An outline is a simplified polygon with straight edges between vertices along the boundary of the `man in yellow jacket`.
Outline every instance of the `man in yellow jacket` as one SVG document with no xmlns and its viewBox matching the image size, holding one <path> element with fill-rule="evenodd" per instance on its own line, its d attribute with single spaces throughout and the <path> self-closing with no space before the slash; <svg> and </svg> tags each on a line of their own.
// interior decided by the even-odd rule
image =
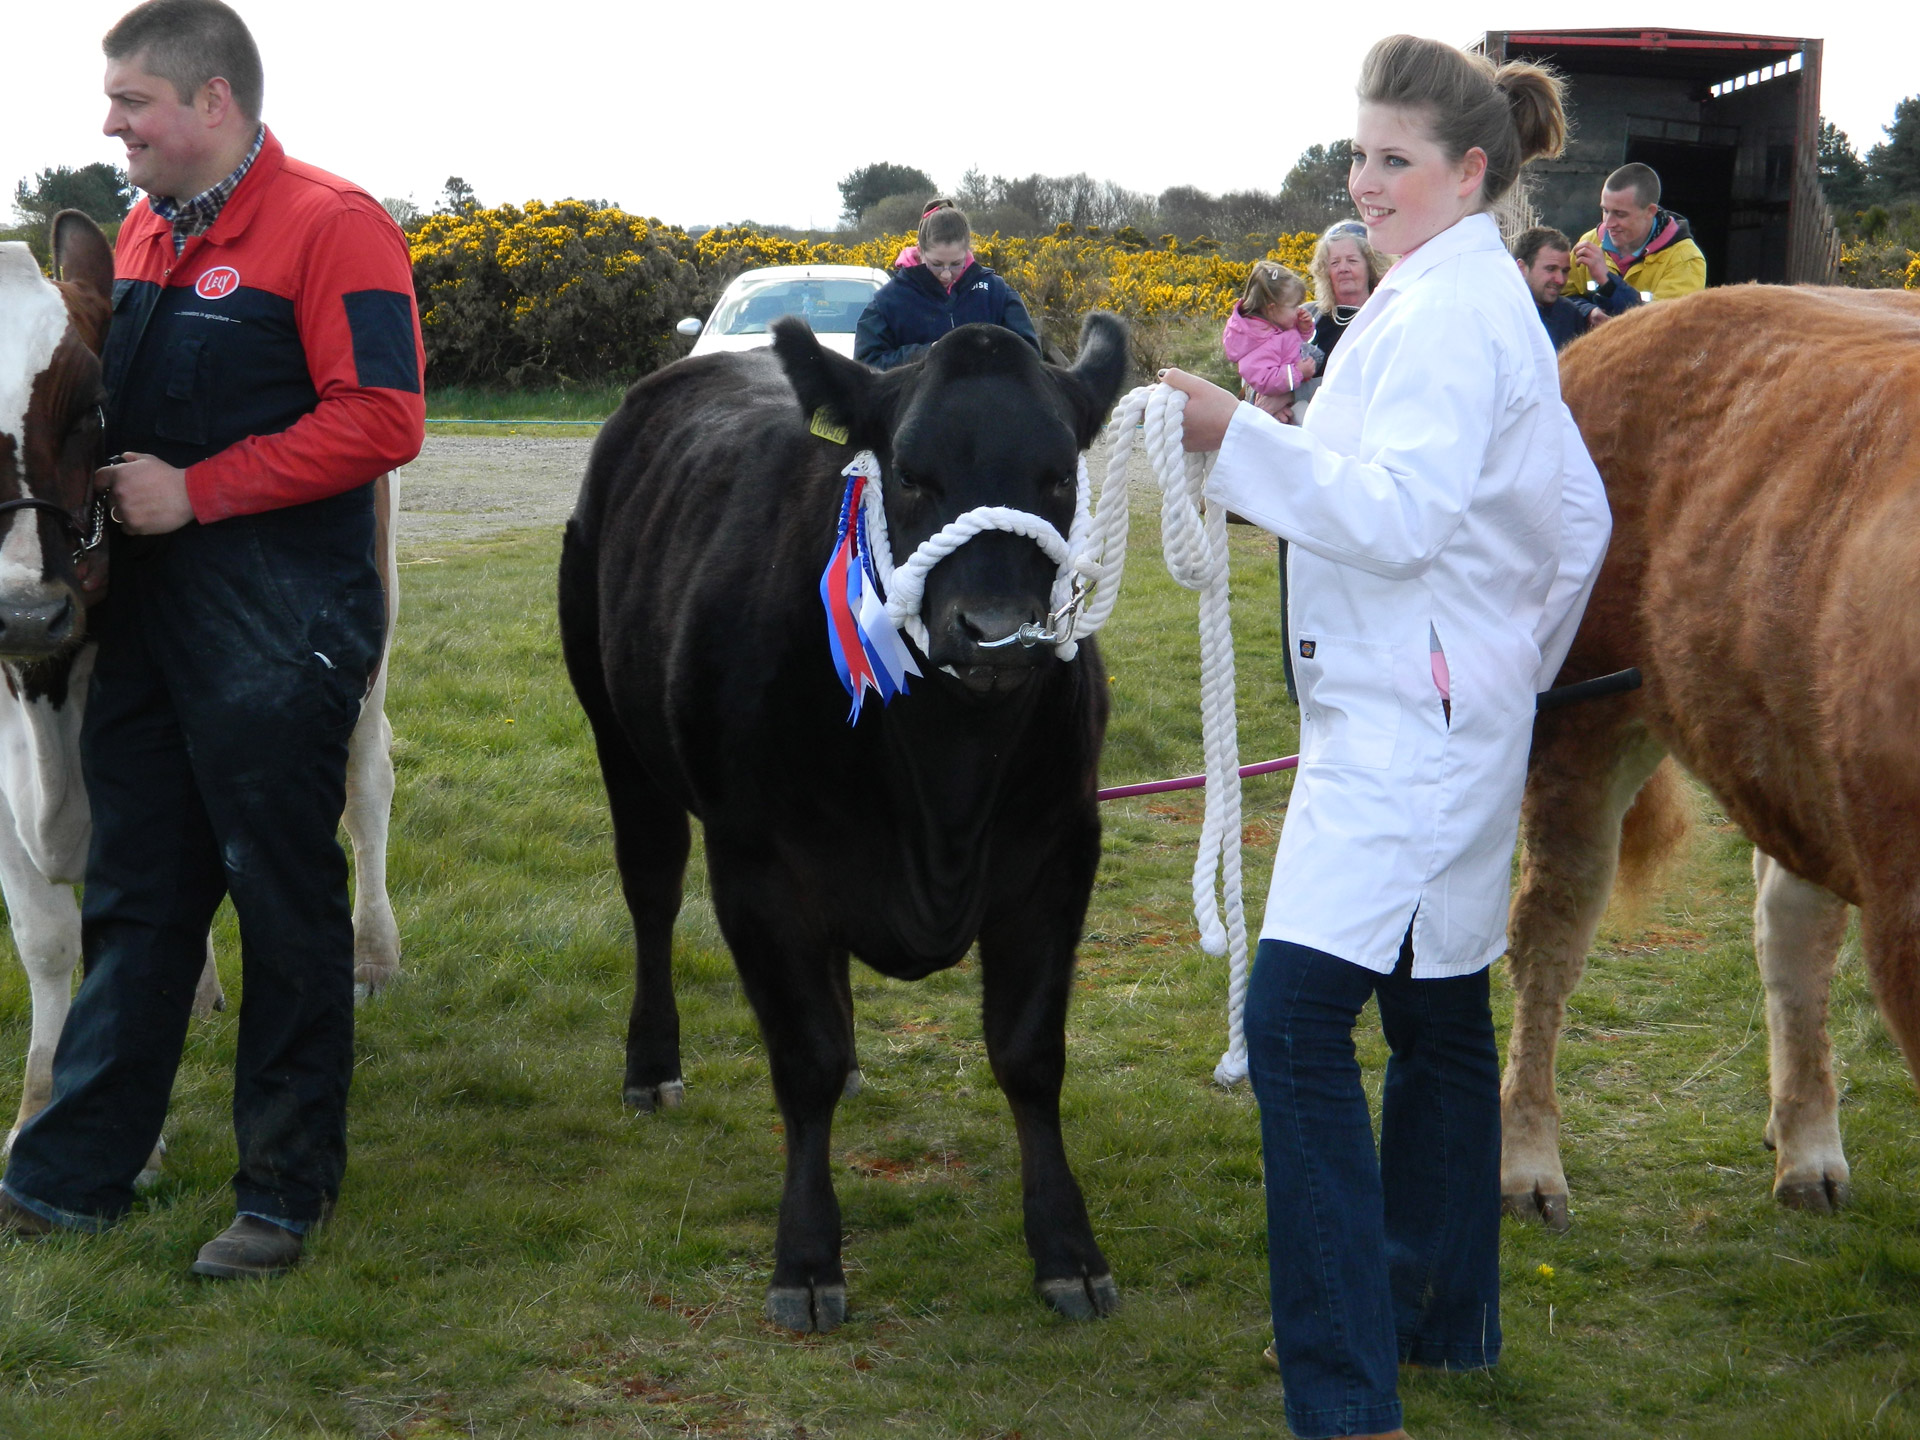
<svg viewBox="0 0 1920 1440">
<path fill-rule="evenodd" d="M 1661 300 L 1673 299 L 1706 287 L 1706 262 L 1685 218 L 1660 207 L 1661 182 L 1654 169 L 1632 162 L 1614 171 L 1602 185 L 1602 225 L 1582 236 L 1573 251 L 1574 262 L 1563 294 L 1570 298 L 1595 302 L 1606 308 L 1621 285 Z"/>
</svg>

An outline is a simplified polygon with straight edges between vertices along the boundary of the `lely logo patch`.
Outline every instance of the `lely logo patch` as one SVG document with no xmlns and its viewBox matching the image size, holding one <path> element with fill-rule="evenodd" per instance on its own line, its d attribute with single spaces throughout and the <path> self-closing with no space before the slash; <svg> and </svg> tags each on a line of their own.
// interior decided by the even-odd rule
<svg viewBox="0 0 1920 1440">
<path fill-rule="evenodd" d="M 224 298 L 240 287 L 240 277 L 238 271 L 230 266 L 219 266 L 208 270 L 199 277 L 194 287 L 197 295 L 204 299 L 215 300 Z"/>
</svg>

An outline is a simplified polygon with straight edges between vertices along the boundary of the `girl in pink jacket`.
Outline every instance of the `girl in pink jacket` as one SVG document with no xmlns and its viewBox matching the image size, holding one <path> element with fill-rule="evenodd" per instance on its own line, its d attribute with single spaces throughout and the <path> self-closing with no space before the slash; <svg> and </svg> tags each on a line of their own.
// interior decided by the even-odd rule
<svg viewBox="0 0 1920 1440">
<path fill-rule="evenodd" d="M 1312 333 L 1313 321 L 1303 307 L 1306 284 L 1295 272 L 1273 261 L 1261 261 L 1254 264 L 1241 299 L 1236 302 L 1223 331 L 1222 342 L 1226 357 L 1235 364 L 1247 390 L 1244 397 L 1284 422 L 1291 422 L 1292 393 L 1314 373 L 1314 358 L 1302 352 Z"/>
</svg>

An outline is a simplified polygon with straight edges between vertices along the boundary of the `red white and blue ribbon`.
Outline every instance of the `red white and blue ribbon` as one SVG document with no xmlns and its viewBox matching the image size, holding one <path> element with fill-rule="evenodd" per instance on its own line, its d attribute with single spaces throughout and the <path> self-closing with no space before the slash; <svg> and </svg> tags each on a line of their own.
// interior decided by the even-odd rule
<svg viewBox="0 0 1920 1440">
<path fill-rule="evenodd" d="M 872 555 L 867 520 L 866 487 L 879 484 L 877 462 L 865 451 L 842 472 L 849 478 L 840 509 L 835 549 L 820 580 L 820 592 L 826 612 L 829 647 L 838 676 L 852 699 L 849 725 L 857 721 L 868 688 L 879 694 L 883 706 L 908 689 L 907 677 L 922 674 L 888 614 Z"/>
</svg>

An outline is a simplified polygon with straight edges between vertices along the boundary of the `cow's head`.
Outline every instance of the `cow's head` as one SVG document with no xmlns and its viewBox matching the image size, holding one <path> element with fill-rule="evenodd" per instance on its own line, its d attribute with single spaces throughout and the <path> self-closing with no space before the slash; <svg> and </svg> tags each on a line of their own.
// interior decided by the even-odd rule
<svg viewBox="0 0 1920 1440">
<path fill-rule="evenodd" d="M 99 228 L 80 212 L 64 211 L 54 218 L 51 236 L 57 282 L 46 280 L 25 243 L 0 243 L 0 660 L 43 661 L 70 650 L 83 638 L 88 591 L 77 568 L 79 541 L 88 521 L 94 470 L 102 461 L 103 390 L 99 354 L 110 321 L 114 258 Z"/>
<path fill-rule="evenodd" d="M 922 362 L 880 374 L 821 347 L 803 321 L 782 321 L 774 326 L 774 348 L 807 415 L 821 411 L 847 429 L 852 447 L 873 450 L 883 467 L 885 508 L 894 563 L 903 563 L 923 541 L 967 510 L 998 505 L 1043 516 L 1065 537 L 1074 518 L 1078 458 L 1098 434 L 1122 387 L 1128 363 L 1125 325 L 1114 316 L 1096 311 L 1083 325 L 1079 359 L 1070 370 L 1044 364 L 1026 342 L 1002 327 L 978 324 L 959 327 L 936 343 Z M 1056 565 L 1031 539 L 990 530 L 964 543 L 928 573 L 922 610 L 933 668 L 979 694 L 1017 689 L 1035 667 L 1055 662 L 1051 645 L 981 647 L 1048 617 Z"/>
</svg>

